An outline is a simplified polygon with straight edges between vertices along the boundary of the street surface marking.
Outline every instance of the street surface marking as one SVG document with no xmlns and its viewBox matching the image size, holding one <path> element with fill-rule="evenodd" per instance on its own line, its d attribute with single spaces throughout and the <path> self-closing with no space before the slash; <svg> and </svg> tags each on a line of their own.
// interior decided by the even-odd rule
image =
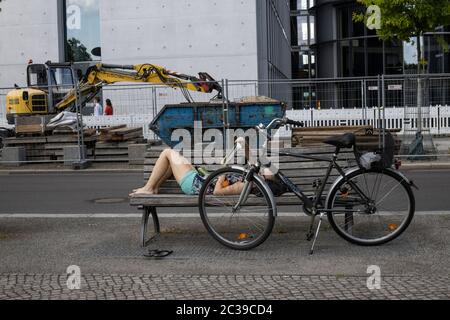
<svg viewBox="0 0 450 320">
<path fill-rule="evenodd" d="M 100 219 L 121 219 L 128 218 L 133 219 L 142 217 L 142 214 L 128 214 L 124 213 L 112 214 L 58 214 L 32 213 L 28 214 L 26 213 L 13 214 L 0 214 L 0 219 L 12 218 L 19 219 L 43 218 L 50 219 L 87 219 L 91 218 Z M 162 213 L 157 215 L 161 218 L 198 218 L 200 214 L 196 213 L 178 213 L 176 214 Z M 415 215 L 418 216 L 443 216 L 450 215 L 450 211 L 423 211 L 421 212 L 416 212 Z M 278 217 L 307 217 L 302 213 L 282 212 L 278 213 Z"/>
</svg>

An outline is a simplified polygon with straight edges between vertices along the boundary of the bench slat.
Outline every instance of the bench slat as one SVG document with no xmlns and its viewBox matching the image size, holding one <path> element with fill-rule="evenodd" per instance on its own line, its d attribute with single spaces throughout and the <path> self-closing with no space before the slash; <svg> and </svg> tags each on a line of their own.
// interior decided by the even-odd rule
<svg viewBox="0 0 450 320">
<path fill-rule="evenodd" d="M 133 206 L 146 206 L 163 208 L 184 207 L 198 207 L 198 196 L 174 195 L 159 195 L 157 196 L 134 196 L 130 198 L 130 204 Z M 301 201 L 295 196 L 291 195 L 287 195 L 276 199 L 277 205 L 283 206 L 296 205 L 301 205 Z M 261 203 L 260 198 L 252 197 L 247 204 L 252 205 L 257 205 Z"/>
</svg>

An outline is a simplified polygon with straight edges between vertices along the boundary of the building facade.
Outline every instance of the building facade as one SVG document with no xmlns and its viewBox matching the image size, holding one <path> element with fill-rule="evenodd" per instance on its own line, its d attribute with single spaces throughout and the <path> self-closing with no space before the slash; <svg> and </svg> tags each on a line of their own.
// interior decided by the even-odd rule
<svg viewBox="0 0 450 320">
<path fill-rule="evenodd" d="M 290 8 L 288 0 L 229 0 L 225 1 L 191 0 L 174 1 L 166 0 L 33 0 L 0 1 L 0 87 L 23 86 L 26 81 L 25 69 L 30 58 L 36 63 L 51 61 L 86 63 L 103 62 L 121 64 L 153 63 L 183 73 L 195 75 L 199 72 L 208 72 L 217 79 L 251 80 L 264 79 L 288 79 L 292 77 L 290 26 Z"/>
<path fill-rule="evenodd" d="M 417 73 L 417 48 L 415 44 L 392 40 L 383 41 L 378 38 L 375 30 L 370 30 L 362 23 L 352 21 L 353 12 L 361 12 L 365 9 L 354 0 L 291 0 L 293 52 L 293 74 L 298 78 L 368 77 L 373 76 Z M 424 51 L 428 66 L 428 73 L 450 73 L 450 54 L 438 45 L 433 34 L 424 35 Z M 450 27 L 441 27 L 437 32 L 450 42 Z"/>
<path fill-rule="evenodd" d="M 359 108 L 376 106 L 380 104 L 379 84 L 376 78 L 381 75 L 386 75 L 391 78 L 386 85 L 386 105 L 392 107 L 400 107 L 417 103 L 417 81 L 405 79 L 408 74 L 418 74 L 417 48 L 415 42 L 404 42 L 397 40 L 381 41 L 374 30 L 369 30 L 362 22 L 354 22 L 352 17 L 354 12 L 364 12 L 365 8 L 353 0 L 291 0 L 292 49 L 293 73 L 294 78 L 304 80 L 293 86 L 293 107 L 298 109 L 309 108 Z M 436 79 L 428 82 L 426 100 L 435 105 L 450 105 L 450 77 L 443 76 L 450 73 L 450 54 L 438 45 L 434 34 L 425 34 L 423 41 L 423 50 L 427 63 L 427 72 L 435 77 L 441 75 L 441 79 Z M 450 43 L 450 27 L 441 27 L 435 31 Z"/>
</svg>

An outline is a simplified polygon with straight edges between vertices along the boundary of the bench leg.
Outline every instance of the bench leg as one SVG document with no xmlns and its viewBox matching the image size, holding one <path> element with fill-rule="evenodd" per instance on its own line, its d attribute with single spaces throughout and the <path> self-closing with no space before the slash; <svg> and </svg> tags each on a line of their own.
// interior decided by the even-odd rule
<svg viewBox="0 0 450 320">
<path fill-rule="evenodd" d="M 152 207 L 145 207 L 144 209 L 141 226 L 141 234 L 142 246 L 145 248 L 160 235 L 161 232 L 159 219 L 157 213 L 156 208 Z M 147 239 L 148 226 L 150 215 L 152 216 L 154 228 L 154 235 L 148 238 Z"/>
</svg>

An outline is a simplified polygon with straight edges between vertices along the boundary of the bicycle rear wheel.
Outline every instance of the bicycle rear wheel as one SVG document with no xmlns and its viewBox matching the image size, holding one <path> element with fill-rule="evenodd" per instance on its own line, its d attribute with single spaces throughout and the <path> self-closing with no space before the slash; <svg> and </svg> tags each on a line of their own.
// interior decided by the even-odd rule
<svg viewBox="0 0 450 320">
<path fill-rule="evenodd" d="M 258 179 L 254 179 L 251 183 L 251 193 L 238 209 L 236 206 L 239 202 L 241 194 L 225 196 L 215 194 L 214 190 L 221 176 L 225 180 L 224 184 L 228 186 L 236 184 L 242 184 L 245 179 L 247 173 L 243 170 L 231 168 L 224 168 L 210 175 L 204 184 L 199 197 L 199 204 L 200 214 L 204 225 L 212 237 L 226 247 L 237 250 L 249 250 L 257 247 L 266 241 L 270 235 L 274 226 L 276 210 L 276 205 L 271 192 L 267 185 Z"/>
<path fill-rule="evenodd" d="M 344 179 L 331 190 L 327 204 L 329 221 L 334 230 L 342 237 L 351 243 L 364 246 L 373 246 L 385 244 L 399 237 L 409 227 L 415 212 L 415 199 L 411 187 L 404 177 L 391 170 L 359 170 L 348 175 L 346 182 Z"/>
</svg>

